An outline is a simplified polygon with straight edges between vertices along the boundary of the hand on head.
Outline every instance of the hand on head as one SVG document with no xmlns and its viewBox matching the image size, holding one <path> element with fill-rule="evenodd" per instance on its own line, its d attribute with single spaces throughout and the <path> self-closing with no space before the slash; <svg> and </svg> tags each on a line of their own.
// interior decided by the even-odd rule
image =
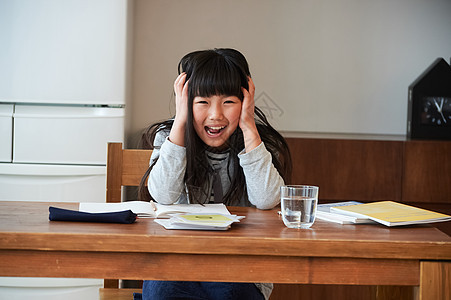
<svg viewBox="0 0 451 300">
<path fill-rule="evenodd" d="M 254 113 L 255 105 L 254 98 L 255 90 L 255 86 L 251 77 L 248 77 L 249 90 L 247 90 L 243 87 L 241 88 L 244 96 L 242 103 L 242 108 L 240 118 L 239 126 L 243 131 L 251 128 L 255 127 Z"/>
<path fill-rule="evenodd" d="M 176 79 L 174 83 L 174 90 L 176 97 L 175 101 L 176 103 L 176 113 L 175 118 L 179 121 L 183 123 L 186 123 L 188 112 L 188 82 L 186 82 L 187 73 L 181 73 Z"/>
<path fill-rule="evenodd" d="M 256 126 L 254 117 L 255 103 L 254 97 L 255 93 L 255 86 L 251 77 L 248 77 L 249 90 L 246 90 L 243 86 L 242 89 L 244 97 L 243 99 L 242 108 L 239 125 L 242 131 L 245 145 L 245 151 L 248 152 L 255 148 L 261 143 L 261 139 Z"/>
<path fill-rule="evenodd" d="M 185 146 L 184 138 L 187 119 L 188 113 L 188 81 L 186 81 L 186 73 L 181 73 L 177 78 L 174 83 L 174 87 L 176 107 L 176 113 L 173 125 L 170 133 L 169 138 L 171 142 L 180 146 Z"/>
</svg>

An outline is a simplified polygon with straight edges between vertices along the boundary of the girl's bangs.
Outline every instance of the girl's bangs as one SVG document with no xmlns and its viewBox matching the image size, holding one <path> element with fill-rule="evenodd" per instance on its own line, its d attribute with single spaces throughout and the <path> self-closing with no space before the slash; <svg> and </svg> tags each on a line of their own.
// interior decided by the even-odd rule
<svg viewBox="0 0 451 300">
<path fill-rule="evenodd" d="M 217 65 L 205 65 L 201 68 L 194 71 L 192 75 L 189 79 L 189 85 L 193 98 L 197 96 L 204 97 L 209 97 L 217 95 L 235 96 L 242 100 L 243 98 L 241 87 L 247 88 L 246 76 L 241 75 L 238 69 L 226 64 L 221 66 Z"/>
</svg>

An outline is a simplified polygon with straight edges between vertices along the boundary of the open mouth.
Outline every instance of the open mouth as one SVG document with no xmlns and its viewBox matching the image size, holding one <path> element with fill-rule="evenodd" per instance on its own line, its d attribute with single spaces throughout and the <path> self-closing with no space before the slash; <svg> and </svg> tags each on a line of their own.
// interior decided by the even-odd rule
<svg viewBox="0 0 451 300">
<path fill-rule="evenodd" d="M 210 126 L 205 126 L 205 128 L 206 132 L 210 135 L 217 135 L 221 133 L 226 126 L 216 126 L 208 127 Z"/>
</svg>

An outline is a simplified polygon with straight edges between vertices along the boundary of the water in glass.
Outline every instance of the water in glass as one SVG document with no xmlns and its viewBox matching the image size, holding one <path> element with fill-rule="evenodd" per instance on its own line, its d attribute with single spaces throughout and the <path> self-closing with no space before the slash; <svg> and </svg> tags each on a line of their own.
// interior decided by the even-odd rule
<svg viewBox="0 0 451 300">
<path fill-rule="evenodd" d="M 310 197 L 295 196 L 291 197 L 282 197 L 281 201 L 282 213 L 283 221 L 286 226 L 290 228 L 307 228 L 311 227 L 314 222 L 316 213 L 317 199 L 314 197 Z"/>
</svg>

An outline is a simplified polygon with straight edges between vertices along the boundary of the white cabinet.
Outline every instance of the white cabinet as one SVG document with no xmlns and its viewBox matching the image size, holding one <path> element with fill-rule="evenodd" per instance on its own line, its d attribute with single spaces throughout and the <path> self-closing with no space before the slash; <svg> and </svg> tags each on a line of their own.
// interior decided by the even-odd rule
<svg viewBox="0 0 451 300">
<path fill-rule="evenodd" d="M 87 300 L 97 300 L 99 297 L 99 288 L 103 288 L 103 280 L 95 279 L 78 279 L 56 278 L 28 278 L 6 277 L 0 277 L 0 300 L 20 300 L 24 299 L 43 300 L 58 300 L 62 299 L 67 300 L 78 300 L 82 299 Z"/>
<path fill-rule="evenodd" d="M 104 202 L 106 198 L 106 166 L 107 142 L 123 142 L 124 136 L 124 108 L 44 105 L 26 105 L 16 104 L 15 108 L 11 105 L 0 105 L 4 114 L 0 119 L 6 125 L 1 127 L 2 163 L 0 163 L 0 200 L 15 201 L 45 201 L 68 202 Z"/>
<path fill-rule="evenodd" d="M 14 116 L 14 132 L 13 163 L 73 164 L 92 165 L 106 165 L 107 142 L 122 142 L 124 138 L 124 108 L 67 106 L 29 105 L 16 105 Z"/>
<path fill-rule="evenodd" d="M 31 164 L 0 164 L 0 200 L 5 201 L 28 201 L 61 202 L 105 202 L 106 196 L 106 166 L 57 165 Z"/>
</svg>

